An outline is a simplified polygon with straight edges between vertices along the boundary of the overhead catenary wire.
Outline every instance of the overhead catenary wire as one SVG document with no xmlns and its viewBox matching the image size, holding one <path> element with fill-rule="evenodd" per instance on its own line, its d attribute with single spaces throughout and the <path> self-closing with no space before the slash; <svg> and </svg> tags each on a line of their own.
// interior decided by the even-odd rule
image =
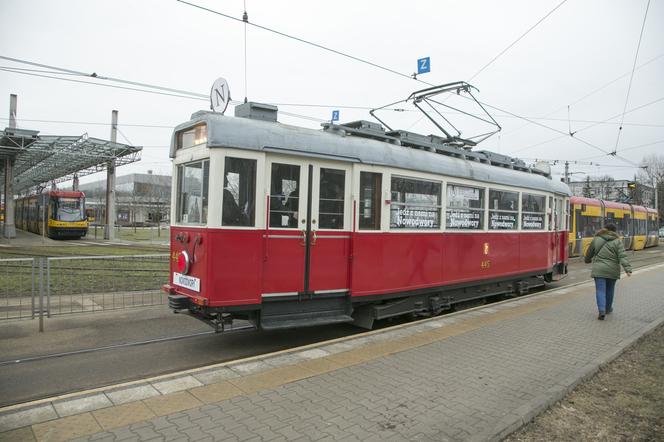
<svg viewBox="0 0 664 442">
<path fill-rule="evenodd" d="M 564 4 L 568 0 L 563 0 L 556 6 L 539 20 L 505 48 L 494 57 L 473 75 L 466 81 L 470 82 L 479 75 L 499 58 L 526 36 Z"/>
<path fill-rule="evenodd" d="M 248 24 L 267 31 L 308 44 L 333 53 L 391 72 L 405 78 L 411 78 L 411 76 L 397 71 L 367 60 L 324 46 L 320 44 L 287 34 L 268 27 L 248 22 L 248 18 L 239 19 L 230 15 L 226 14 L 188 2 L 181 0 L 177 1 L 187 5 L 216 14 L 235 21 L 242 22 L 246 30 L 246 25 Z M 498 58 L 507 50 L 513 46 L 530 32 L 549 16 L 565 3 L 566 0 L 564 0 L 530 28 L 514 42 L 486 65 L 482 69 L 494 62 Z M 535 124 L 534 120 L 520 116 L 512 112 L 508 113 L 513 117 L 520 118 L 531 124 Z M 549 126 L 542 124 L 537 124 L 538 126 L 558 132 L 557 130 Z M 601 150 L 602 149 L 580 139 L 583 143 Z M 310 117 L 305 117 L 313 121 L 326 121 Z M 415 78 L 419 82 L 429 85 L 432 84 Z M 100 77 L 100 78 L 113 80 L 112 77 Z M 145 83 L 130 82 L 133 84 L 141 84 L 145 85 Z M 490 107 L 495 108 L 495 106 Z"/>
<path fill-rule="evenodd" d="M 546 119 L 569 106 L 573 106 L 587 99 L 631 74 L 629 71 L 605 83 L 567 105 L 563 105 L 548 113 L 544 117 L 530 118 L 534 120 Z M 664 57 L 664 53 L 661 53 L 636 67 L 637 70 L 646 66 L 663 57 Z M 505 135 L 512 134 L 526 127 L 531 123 L 526 123 L 514 129 L 505 131 L 502 133 Z M 581 121 L 580 119 L 575 121 Z"/>
<path fill-rule="evenodd" d="M 623 114 L 621 118 L 621 124 L 618 129 L 618 135 L 617 133 L 616 143 L 612 154 L 615 155 L 616 154 L 623 126 L 622 125 L 624 118 L 625 112 L 627 108 L 632 85 L 634 73 L 636 69 L 636 64 L 638 57 L 639 52 L 643 34 L 645 27 L 647 17 L 650 3 L 650 0 L 648 0 L 645 11 L 641 29 L 638 42 L 631 73 L 623 110 Z"/>
<path fill-rule="evenodd" d="M 579 160 L 553 159 L 548 159 L 536 157 L 526 157 L 520 159 L 524 160 L 533 161 L 540 161 L 548 163 L 553 166 L 558 165 L 564 165 L 567 161 L 570 165 L 591 166 L 601 167 L 624 168 L 628 168 L 633 169 L 633 166 L 621 164 L 617 165 L 602 164 L 595 162 L 591 162 Z"/>
<path fill-rule="evenodd" d="M 559 131 L 562 135 L 557 137 L 522 148 L 515 151 L 512 153 L 517 153 L 552 142 L 569 136 L 569 134 L 566 134 Z M 609 118 L 589 125 L 585 127 L 579 129 L 575 131 L 575 134 L 589 129 L 596 126 L 607 122 L 620 116 L 620 114 L 617 114 Z M 664 97 L 661 97 L 652 101 L 636 107 L 629 110 L 625 113 L 630 113 L 644 108 L 660 102 L 664 101 Z M 611 154 L 610 151 L 607 155 Z"/>
<path fill-rule="evenodd" d="M 391 68 L 379 64 L 329 47 L 306 39 L 282 32 L 272 28 L 255 23 L 243 20 L 228 14 L 223 13 L 197 4 L 182 0 L 177 0 L 178 2 L 231 20 L 246 24 L 265 31 L 309 45 L 323 50 L 376 68 L 408 79 L 417 81 L 430 86 L 434 86 L 434 84 L 425 81 L 412 76 L 412 75 L 403 73 Z"/>
<path fill-rule="evenodd" d="M 100 83 L 92 81 L 80 80 L 20 71 L 16 71 L 12 69 L 0 69 L 1 70 L 22 74 L 73 82 L 121 89 L 175 97 L 180 98 L 193 99 L 201 101 L 208 101 L 208 97 L 203 94 L 155 85 L 99 75 L 95 73 L 90 74 L 83 72 L 55 66 L 0 55 L 0 59 L 4 59 L 15 62 L 61 71 L 65 73 L 74 74 L 86 77 L 122 83 L 132 85 L 140 85 L 146 88 L 152 88 L 157 90 L 152 90 L 109 84 Z M 562 133 L 556 129 L 533 120 L 484 103 L 480 104 L 499 110 L 508 114 L 512 117 L 521 119 L 530 123 L 560 133 Z M 322 123 L 328 120 L 287 112 L 282 112 L 284 115 Z M 239 21 L 238 19 L 228 16 L 234 20 Z M 396 111 L 401 111 L 401 109 L 393 109 Z M 603 151 L 602 148 L 595 147 Z M 226 16 L 225 14 L 219 13 L 221 15 Z M 231 102 L 235 104 L 240 102 Z M 578 140 L 587 144 L 582 140 Z"/>
<path fill-rule="evenodd" d="M 70 82 L 86 84 L 132 91 L 182 98 L 208 102 L 210 97 L 204 96 L 206 95 L 187 92 L 192 95 L 183 95 L 155 90 L 144 89 L 135 87 L 122 86 L 111 84 L 98 83 L 93 81 L 81 80 L 70 78 L 66 78 L 29 72 L 15 71 L 14 69 L 0 68 L 0 71 L 4 71 L 33 76 Z M 282 114 L 296 118 L 299 118 L 319 122 L 325 122 L 326 120 L 314 117 L 288 112 L 282 112 Z M 230 101 L 234 104 L 240 104 L 240 101 Z M 137 82 L 125 81 L 130 84 Z M 145 84 L 147 88 L 151 86 L 144 83 L 139 84 Z M 157 89 L 162 88 L 158 86 L 153 86 Z M 100 77 L 92 77 L 95 78 L 105 79 Z"/>
<path fill-rule="evenodd" d="M 659 144 L 664 143 L 664 139 L 663 139 L 652 142 L 645 143 L 621 149 L 621 152 L 629 151 L 634 150 L 645 147 L 647 147 Z M 603 155 L 601 156 L 594 156 L 582 158 L 579 160 L 587 160 L 604 157 Z"/>
<path fill-rule="evenodd" d="M 179 95 L 172 93 L 116 85 L 99 83 L 90 81 L 59 77 L 28 72 L 16 71 L 9 69 L 0 69 L 21 74 L 72 82 L 88 84 L 134 91 L 191 99 L 195 99 L 201 101 L 207 101 L 207 97 L 201 94 L 189 93 L 201 97 Z M 527 118 L 486 103 L 481 103 L 482 105 L 507 114 L 512 117 L 521 119 L 556 132 L 565 136 L 569 135 L 559 130 Z M 16 59 L 0 56 L 0 57 L 14 61 L 23 62 L 34 65 L 46 67 L 67 72 L 72 72 L 77 73 L 77 71 Z M 322 123 L 328 121 L 323 119 L 286 112 L 282 112 L 284 115 Z M 573 138 L 608 155 L 612 154 L 578 137 Z M 630 112 L 662 100 L 663 98 L 654 101 L 650 103 L 631 110 Z M 639 166 L 635 163 L 616 155 L 617 157 L 637 167 Z M 143 84 L 149 87 L 155 85 L 149 85 L 145 83 L 131 82 L 133 81 L 125 81 L 130 84 Z M 158 86 L 154 86 L 157 88 L 175 90 L 170 88 L 165 88 Z M 600 123 L 597 123 L 578 131 L 586 129 Z M 230 101 L 234 104 L 240 104 L 236 101 Z M 108 77 L 98 77 L 103 79 Z M 522 150 L 535 146 L 530 146 Z M 561 136 L 554 139 L 562 138 Z M 190 92 L 182 91 L 188 93 Z"/>
<path fill-rule="evenodd" d="M 246 0 L 244 0 L 244 11 L 243 15 L 244 29 L 244 86 L 245 90 L 244 99 L 245 104 L 248 100 L 247 95 L 248 97 L 247 88 L 248 90 L 247 77 L 247 31 L 248 15 L 246 5 Z"/>
<path fill-rule="evenodd" d="M 570 135 L 563 131 L 543 124 L 532 120 L 527 119 L 500 108 L 484 103 L 479 102 L 483 105 L 492 109 L 507 113 L 525 120 L 530 121 L 535 125 L 547 128 L 551 130 L 560 133 L 566 137 Z M 612 155 L 612 153 L 606 150 L 587 141 L 575 136 L 571 138 L 577 141 L 596 150 L 600 151 L 608 155 Z M 639 165 L 626 158 L 613 154 L 617 158 L 621 159 L 623 161 L 636 167 Z"/>
</svg>

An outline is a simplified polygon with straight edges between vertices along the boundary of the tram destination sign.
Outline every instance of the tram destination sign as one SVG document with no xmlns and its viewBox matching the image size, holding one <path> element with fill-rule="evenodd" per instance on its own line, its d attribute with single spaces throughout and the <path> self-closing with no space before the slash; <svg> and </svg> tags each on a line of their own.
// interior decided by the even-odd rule
<svg viewBox="0 0 664 442">
<path fill-rule="evenodd" d="M 200 279 L 195 277 L 184 275 L 180 273 L 174 272 L 173 275 L 173 284 L 183 287 L 196 292 L 200 292 Z"/>
</svg>

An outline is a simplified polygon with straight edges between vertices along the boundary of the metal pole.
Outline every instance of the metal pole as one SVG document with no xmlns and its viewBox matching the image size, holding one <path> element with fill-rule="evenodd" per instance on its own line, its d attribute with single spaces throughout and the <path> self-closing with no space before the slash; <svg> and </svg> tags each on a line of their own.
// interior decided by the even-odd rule
<svg viewBox="0 0 664 442">
<path fill-rule="evenodd" d="M 50 259 L 48 258 L 44 258 L 46 261 L 46 272 L 47 278 L 46 278 L 47 308 L 47 317 L 50 318 L 51 316 L 50 300 L 51 296 L 51 291 L 50 286 L 51 288 L 50 271 Z"/>
<path fill-rule="evenodd" d="M 4 191 L 4 201 L 5 205 L 4 216 L 4 237 L 10 239 L 16 237 L 15 220 L 14 215 L 13 182 L 13 169 L 15 160 L 11 158 L 7 158 L 5 161 L 4 172 L 5 176 Z M 9 123 L 9 128 L 16 128 L 17 100 L 17 94 L 10 94 Z"/>
<path fill-rule="evenodd" d="M 565 182 L 568 186 L 570 183 L 569 167 L 569 163 L 567 160 L 565 163 L 565 170 L 564 172 Z"/>
<path fill-rule="evenodd" d="M 9 128 L 16 128 L 17 124 L 16 125 L 17 103 L 17 95 L 15 94 L 10 94 L 10 99 L 9 120 Z"/>
<path fill-rule="evenodd" d="M 12 158 L 6 158 L 4 162 L 5 163 L 4 170 L 5 179 L 4 188 L 4 201 L 5 205 L 4 218 L 4 237 L 10 239 L 16 237 L 14 202 L 13 183 L 14 164 L 15 160 Z"/>
<path fill-rule="evenodd" d="M 44 273 L 43 264 L 43 258 L 39 258 L 39 332 L 44 332 L 43 304 L 43 295 L 44 297 L 43 282 Z"/>
<path fill-rule="evenodd" d="M 32 287 L 31 294 L 31 319 L 34 319 L 35 315 L 35 262 L 36 258 L 33 257 L 31 265 L 31 283 Z"/>
<path fill-rule="evenodd" d="M 107 164 L 106 204 L 105 221 L 104 239 L 109 240 L 114 239 L 115 236 L 114 225 L 116 217 L 115 198 L 115 162 L 113 158 Z M 111 143 L 116 143 L 117 139 L 117 131 L 118 111 L 113 109 L 112 114 L 111 137 Z"/>
</svg>

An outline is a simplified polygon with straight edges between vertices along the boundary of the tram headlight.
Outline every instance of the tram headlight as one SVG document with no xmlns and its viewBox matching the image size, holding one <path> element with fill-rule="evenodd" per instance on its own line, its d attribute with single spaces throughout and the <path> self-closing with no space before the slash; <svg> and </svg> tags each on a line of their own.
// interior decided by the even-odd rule
<svg viewBox="0 0 664 442">
<path fill-rule="evenodd" d="M 178 273 L 185 274 L 189 272 L 191 260 L 189 255 L 187 251 L 183 251 L 179 253 L 177 260 L 177 269 Z"/>
</svg>

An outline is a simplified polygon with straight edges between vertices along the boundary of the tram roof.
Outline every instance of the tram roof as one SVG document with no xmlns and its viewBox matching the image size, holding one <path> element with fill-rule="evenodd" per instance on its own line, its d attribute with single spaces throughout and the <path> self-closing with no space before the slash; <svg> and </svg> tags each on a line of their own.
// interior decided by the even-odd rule
<svg viewBox="0 0 664 442">
<path fill-rule="evenodd" d="M 124 165 L 140 160 L 140 153 L 142 147 L 113 142 L 87 136 L 87 134 L 80 136 L 40 135 L 39 131 L 11 128 L 0 131 L 0 160 L 7 159 L 14 159 L 14 192 L 18 193 L 31 187 L 45 184 L 49 182 L 61 182 L 71 180 L 75 174 L 80 177 L 105 170 L 109 161 L 115 161 L 116 166 Z M 4 168 L 0 172 L 0 182 L 4 182 Z"/>
<path fill-rule="evenodd" d="M 201 111 L 192 115 L 191 120 L 176 127 L 171 143 L 171 157 L 175 157 L 176 147 L 176 133 L 201 123 L 207 123 L 207 148 L 221 148 L 225 147 L 352 162 L 405 169 L 479 181 L 489 183 L 521 187 L 562 194 L 572 195 L 566 184 L 536 173 L 498 166 L 430 151 L 401 145 L 398 140 L 390 142 L 354 135 L 345 130 L 343 125 L 334 127 L 330 130 L 316 130 L 256 119 L 224 116 L 220 114 L 207 111 Z"/>
</svg>

